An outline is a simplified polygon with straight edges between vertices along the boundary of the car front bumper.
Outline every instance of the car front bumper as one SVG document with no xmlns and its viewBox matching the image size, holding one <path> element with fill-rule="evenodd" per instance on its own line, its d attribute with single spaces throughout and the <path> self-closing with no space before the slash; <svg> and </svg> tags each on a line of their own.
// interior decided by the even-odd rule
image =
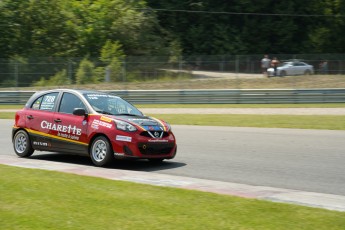
<svg viewBox="0 0 345 230">
<path fill-rule="evenodd" d="M 114 152 L 114 157 L 118 159 L 128 158 L 133 159 L 171 159 L 175 157 L 177 149 L 176 141 L 174 136 L 170 131 L 165 138 L 151 138 L 143 136 L 137 134 L 132 137 L 120 135 L 120 139 L 117 135 L 115 142 L 113 139 L 112 144 Z"/>
</svg>

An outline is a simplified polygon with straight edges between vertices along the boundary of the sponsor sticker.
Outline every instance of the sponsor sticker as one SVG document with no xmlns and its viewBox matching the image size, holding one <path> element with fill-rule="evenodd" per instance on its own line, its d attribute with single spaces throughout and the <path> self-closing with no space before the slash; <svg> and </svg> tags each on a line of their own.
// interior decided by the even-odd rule
<svg viewBox="0 0 345 230">
<path fill-rule="evenodd" d="M 117 135 L 116 138 L 117 141 L 121 141 L 130 142 L 132 141 L 132 137 L 127 136 Z"/>
<path fill-rule="evenodd" d="M 34 145 L 42 146 L 49 147 L 50 145 L 50 144 L 46 142 L 34 141 L 33 144 Z"/>
<path fill-rule="evenodd" d="M 112 123 L 108 123 L 103 121 L 98 120 L 94 120 L 91 125 L 91 127 L 95 129 L 99 129 L 99 125 L 100 126 L 108 128 L 112 128 L 113 124 Z"/>
<path fill-rule="evenodd" d="M 111 122 L 112 120 L 113 119 L 103 116 L 102 117 L 101 115 L 100 120 L 108 122 Z"/>
<path fill-rule="evenodd" d="M 168 142 L 168 140 L 154 139 L 149 139 L 148 142 Z"/>
</svg>

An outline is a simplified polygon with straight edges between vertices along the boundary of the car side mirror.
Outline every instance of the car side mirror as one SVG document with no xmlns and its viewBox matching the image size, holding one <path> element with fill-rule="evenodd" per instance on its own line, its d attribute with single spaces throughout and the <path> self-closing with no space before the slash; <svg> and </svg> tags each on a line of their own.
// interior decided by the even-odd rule
<svg viewBox="0 0 345 230">
<path fill-rule="evenodd" d="M 86 116 L 87 114 L 85 110 L 86 109 L 80 108 L 75 108 L 73 111 L 73 115 L 82 116 Z"/>
</svg>

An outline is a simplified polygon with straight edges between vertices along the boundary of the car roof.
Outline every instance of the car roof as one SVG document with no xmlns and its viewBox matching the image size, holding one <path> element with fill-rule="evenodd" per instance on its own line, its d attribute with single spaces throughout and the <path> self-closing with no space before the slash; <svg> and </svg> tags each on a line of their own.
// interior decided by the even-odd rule
<svg viewBox="0 0 345 230">
<path fill-rule="evenodd" d="M 92 94 L 90 93 L 95 94 L 110 94 L 107 92 L 99 91 L 95 90 L 91 90 L 75 89 L 50 89 L 52 90 L 37 91 L 36 94 L 43 94 L 55 92 L 72 92 L 81 94 L 85 94 L 87 93 Z"/>
<path fill-rule="evenodd" d="M 28 101 L 27 100 L 26 106 L 27 106 L 33 102 L 33 100 L 35 100 L 39 97 L 45 94 L 52 93 L 56 92 L 57 93 L 63 92 L 76 93 L 82 96 L 82 94 L 108 94 L 110 93 L 94 90 L 90 90 L 72 89 L 50 89 L 52 90 L 48 90 L 38 91 L 32 95 Z M 117 97 L 119 96 L 113 95 Z"/>
</svg>

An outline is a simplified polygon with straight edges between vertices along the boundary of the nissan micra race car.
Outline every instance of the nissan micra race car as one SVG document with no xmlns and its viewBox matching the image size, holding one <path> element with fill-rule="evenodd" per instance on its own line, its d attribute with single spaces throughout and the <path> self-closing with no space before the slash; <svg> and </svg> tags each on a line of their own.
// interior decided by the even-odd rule
<svg viewBox="0 0 345 230">
<path fill-rule="evenodd" d="M 160 162 L 166 159 L 171 159 L 175 157 L 177 149 L 175 137 L 171 130 L 171 126 L 167 122 L 151 117 L 145 116 L 131 104 L 117 96 L 97 91 L 88 91 L 64 89 L 59 89 L 36 93 L 29 99 L 24 108 L 16 112 L 12 135 L 12 139 L 15 153 L 21 157 L 28 157 L 32 155 L 34 150 L 59 152 L 90 156 L 95 166 L 103 166 L 111 163 L 114 158 L 147 159 L 151 161 Z"/>
</svg>

